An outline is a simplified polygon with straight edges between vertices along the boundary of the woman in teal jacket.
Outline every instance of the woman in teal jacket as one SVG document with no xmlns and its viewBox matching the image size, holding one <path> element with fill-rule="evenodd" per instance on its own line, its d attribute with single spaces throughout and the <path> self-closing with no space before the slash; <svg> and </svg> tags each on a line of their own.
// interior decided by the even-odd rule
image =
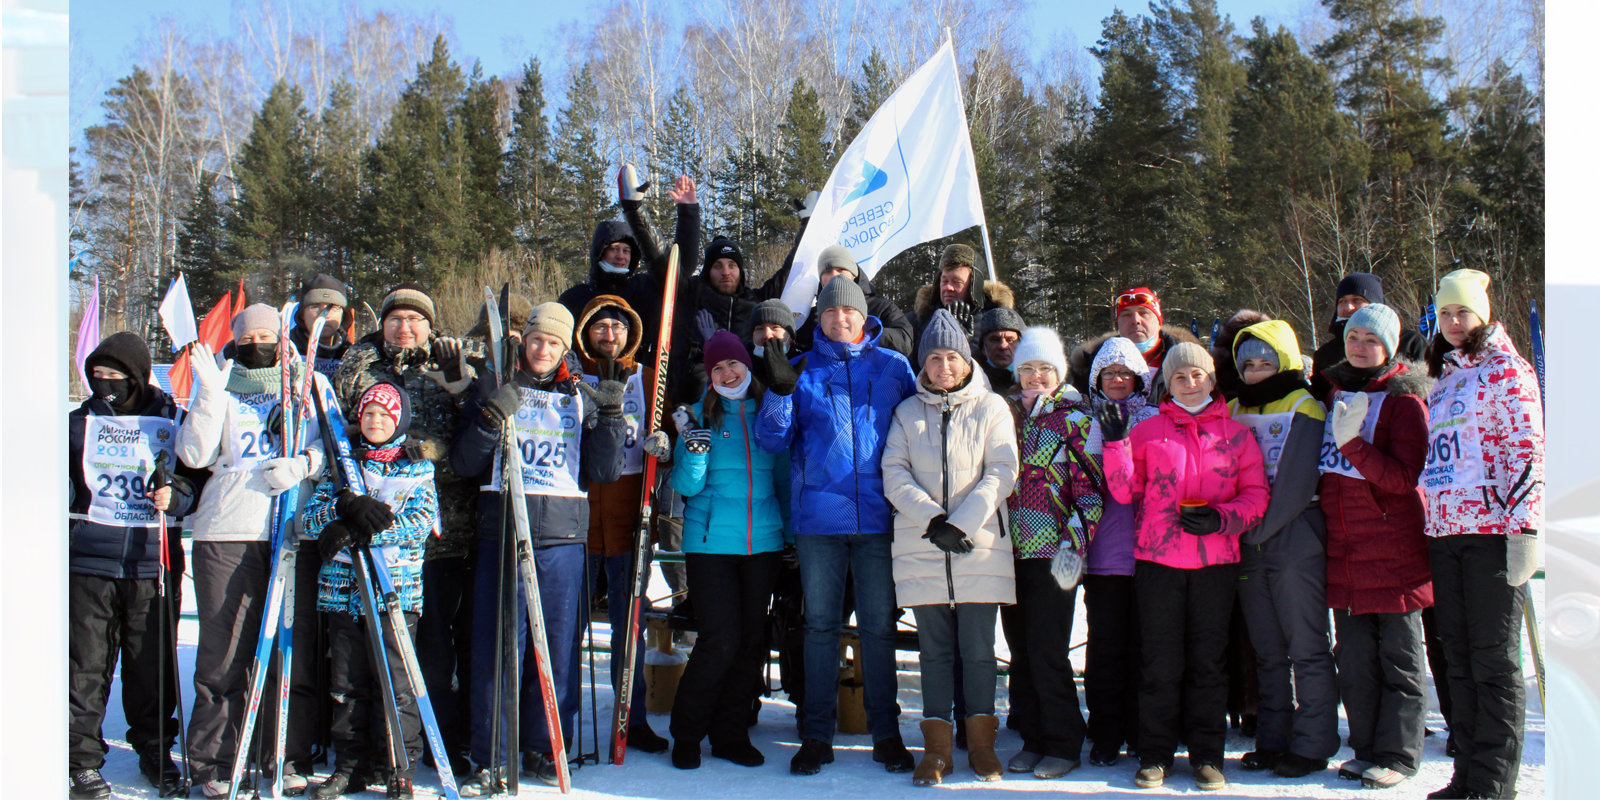
<svg viewBox="0 0 1600 800">
<path fill-rule="evenodd" d="M 789 461 L 787 453 L 771 454 L 756 446 L 752 436 L 764 388 L 754 382 L 749 352 L 734 334 L 719 330 L 704 346 L 706 372 L 712 384 L 700 403 L 678 409 L 674 416 L 680 435 L 673 457 L 672 487 L 685 497 L 683 543 L 690 596 L 695 598 L 697 641 L 676 692 L 670 729 L 674 742 L 671 762 L 682 770 L 700 766 L 700 741 L 710 735 L 713 756 L 751 767 L 763 765 L 765 756 L 749 742 L 746 722 L 767 650 L 765 635 L 766 612 L 782 566 L 782 550 L 793 541 L 788 529 Z"/>
</svg>

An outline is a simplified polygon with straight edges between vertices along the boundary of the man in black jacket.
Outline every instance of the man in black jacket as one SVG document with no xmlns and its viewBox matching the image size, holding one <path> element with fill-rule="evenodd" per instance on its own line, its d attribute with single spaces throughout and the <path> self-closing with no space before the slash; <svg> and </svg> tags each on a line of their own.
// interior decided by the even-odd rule
<svg viewBox="0 0 1600 800">
<path fill-rule="evenodd" d="M 111 789 L 99 774 L 108 749 L 101 732 L 112 677 L 121 658 L 122 699 L 128 726 L 127 741 L 138 754 L 141 773 L 165 795 L 181 789 L 182 778 L 169 753 L 179 728 L 174 716 L 179 693 L 173 643 L 177 620 L 168 615 L 164 635 L 158 579 L 161 552 L 157 510 L 166 513 L 169 612 L 176 612 L 184 555 L 181 545 L 181 518 L 194 509 L 205 476 L 172 458 L 179 409 L 171 397 L 150 383 L 151 359 L 145 342 L 129 331 L 106 337 L 85 361 L 93 394 L 69 415 L 69 763 L 72 798 L 108 798 Z M 165 477 L 154 475 L 160 461 Z"/>
<path fill-rule="evenodd" d="M 1340 280 L 1336 288 L 1336 314 L 1329 324 L 1328 333 L 1333 337 L 1318 347 L 1313 356 L 1312 372 L 1310 376 L 1312 396 L 1320 400 L 1326 398 L 1333 386 L 1321 373 L 1343 361 L 1345 357 L 1344 340 L 1344 328 L 1349 317 L 1361 308 L 1371 304 L 1385 304 L 1381 278 L 1371 273 L 1349 273 Z M 1412 361 L 1423 361 L 1427 344 L 1420 332 L 1402 325 L 1396 358 Z"/>
<path fill-rule="evenodd" d="M 669 396 L 673 404 L 691 404 L 699 401 L 707 386 L 703 361 L 703 344 L 716 330 L 726 330 L 739 334 L 747 327 L 750 314 L 757 302 L 751 289 L 747 286 L 744 258 L 736 243 L 723 236 L 716 236 L 706 249 L 700 271 L 692 275 L 680 267 L 680 282 L 675 304 L 672 344 L 673 356 L 669 369 Z"/>
<path fill-rule="evenodd" d="M 589 280 L 565 290 L 558 300 L 575 319 L 595 296 L 614 295 L 622 298 L 640 315 L 643 326 L 642 346 L 636 358 L 642 363 L 653 363 L 661 322 L 660 315 L 670 249 L 663 246 L 648 209 L 642 204 L 648 184 L 639 185 L 633 165 L 624 165 L 618 174 L 619 202 L 624 219 L 602 221 L 597 225 L 591 243 Z M 680 253 L 680 273 L 685 270 L 686 260 L 699 251 L 700 233 L 700 207 L 695 196 L 693 180 L 681 175 L 667 194 L 677 203 L 676 243 Z"/>
<path fill-rule="evenodd" d="M 945 247 L 941 253 L 935 282 L 922 286 L 916 293 L 913 318 L 913 340 L 920 342 L 922 334 L 935 312 L 940 309 L 949 310 L 969 338 L 973 351 L 979 348 L 977 325 L 980 317 L 984 312 L 998 308 L 1014 308 L 1014 293 L 1007 285 L 997 280 L 987 280 L 975 249 L 969 245 L 954 243 Z"/>
</svg>

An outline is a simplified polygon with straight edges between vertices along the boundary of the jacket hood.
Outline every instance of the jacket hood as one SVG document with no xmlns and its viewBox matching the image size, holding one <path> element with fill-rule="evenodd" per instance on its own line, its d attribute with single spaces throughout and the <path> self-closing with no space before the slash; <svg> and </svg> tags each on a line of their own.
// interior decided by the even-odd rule
<svg viewBox="0 0 1600 800">
<path fill-rule="evenodd" d="M 1119 364 L 1138 375 L 1142 382 L 1140 388 L 1135 391 L 1133 396 L 1145 395 L 1151 382 L 1150 368 L 1131 340 L 1116 336 L 1105 337 L 1094 356 L 1088 371 L 1088 385 L 1081 390 L 1100 400 L 1105 398 L 1099 388 L 1098 378 L 1101 371 L 1112 364 Z"/>
<path fill-rule="evenodd" d="M 1229 362 L 1236 362 L 1239 345 L 1249 338 L 1259 339 L 1272 347 L 1278 357 L 1280 373 L 1288 371 L 1303 372 L 1304 368 L 1294 331 L 1287 322 L 1280 320 L 1272 320 L 1254 324 L 1241 330 L 1236 336 L 1231 346 Z"/>
<path fill-rule="evenodd" d="M 1209 349 L 1220 370 L 1224 361 L 1233 362 L 1233 349 L 1239 334 L 1246 329 L 1257 324 L 1271 320 L 1270 316 L 1252 309 L 1242 309 L 1222 322 L 1217 336 L 1212 342 Z"/>
<path fill-rule="evenodd" d="M 1015 299 L 1013 290 L 998 280 L 985 280 L 975 269 L 974 279 L 984 298 L 980 310 L 986 310 L 997 307 L 1014 308 Z M 923 285 L 917 292 L 915 304 L 915 314 L 922 319 L 926 319 L 936 310 L 945 306 L 939 298 L 938 287 L 936 283 Z"/>
<path fill-rule="evenodd" d="M 919 369 L 915 383 L 917 395 L 924 403 L 937 406 L 942 404 L 947 397 L 953 406 L 978 399 L 991 392 L 992 388 L 983 370 L 970 354 L 965 357 L 972 372 L 966 383 L 959 388 L 947 393 L 941 393 L 929 387 L 926 381 L 926 369 Z"/>
<path fill-rule="evenodd" d="M 1069 356 L 1068 365 L 1075 386 L 1079 381 L 1088 382 L 1088 372 L 1102 345 L 1107 341 L 1114 338 L 1120 338 L 1118 332 L 1114 330 L 1085 341 L 1072 350 Z M 1200 344 L 1199 340 L 1187 329 L 1175 326 L 1161 325 L 1158 334 L 1163 340 L 1165 350 L 1178 343 L 1189 342 Z M 1147 393 L 1151 388 L 1151 380 L 1146 380 Z M 1152 375 L 1152 380 L 1159 377 Z M 1136 346 L 1133 352 L 1138 352 Z"/>
<path fill-rule="evenodd" d="M 1459 368 L 1470 368 L 1481 364 L 1496 352 L 1516 357 L 1521 357 L 1512 341 L 1499 322 L 1489 322 L 1472 331 L 1460 348 L 1452 348 L 1441 332 L 1437 333 L 1429 349 L 1428 360 L 1428 373 L 1437 379 L 1446 364 Z"/>
<path fill-rule="evenodd" d="M 595 371 L 599 361 L 589 352 L 586 331 L 594 316 L 600 311 L 608 308 L 616 310 L 628 318 L 628 334 L 622 351 L 617 360 L 624 369 L 631 369 L 635 364 L 634 357 L 641 344 L 643 333 L 643 325 L 640 317 L 623 298 L 613 295 L 598 295 L 586 304 L 579 316 L 579 321 L 574 331 L 574 348 L 578 354 L 584 371 Z"/>
<path fill-rule="evenodd" d="M 621 242 L 627 243 L 630 247 L 629 275 L 635 271 L 641 258 L 641 250 L 630 226 L 626 221 L 618 219 L 601 221 L 595 228 L 590 251 L 591 277 L 610 276 L 599 265 L 601 255 L 610 244 Z"/>
</svg>

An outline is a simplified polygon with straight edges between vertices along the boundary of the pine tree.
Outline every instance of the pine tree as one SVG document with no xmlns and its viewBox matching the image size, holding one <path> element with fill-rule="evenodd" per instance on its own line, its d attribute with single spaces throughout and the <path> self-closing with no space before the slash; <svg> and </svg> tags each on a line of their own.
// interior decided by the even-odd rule
<svg viewBox="0 0 1600 800">
<path fill-rule="evenodd" d="M 887 64 L 875 45 L 862 64 L 862 80 L 851 80 L 851 91 L 852 101 L 850 113 L 843 121 L 838 145 L 834 149 L 834 160 L 838 158 L 865 126 L 882 103 L 893 93 L 894 87 L 890 81 Z M 830 162 L 829 169 L 834 165 Z"/>
<path fill-rule="evenodd" d="M 791 94 L 784 118 L 778 129 L 779 134 L 777 158 L 779 165 L 778 197 L 764 197 L 757 200 L 762 212 L 761 226 L 767 230 L 762 239 L 781 240 L 798 230 L 799 220 L 784 202 L 789 199 L 802 199 L 809 191 L 820 191 L 829 177 L 832 147 L 824 139 L 827 129 L 827 119 L 815 89 L 806 84 L 803 78 L 796 78 L 791 87 Z"/>
<path fill-rule="evenodd" d="M 517 239 L 526 247 L 538 253 L 548 253 L 557 238 L 548 224 L 552 213 L 554 168 L 550 129 L 545 114 L 544 86 L 540 61 L 535 58 L 523 67 L 522 79 L 517 87 L 509 146 L 504 154 L 503 195 L 511 207 Z"/>
<path fill-rule="evenodd" d="M 177 235 L 178 269 L 183 274 L 191 297 L 198 302 L 205 298 L 217 298 L 232 288 L 233 267 L 227 256 L 226 223 L 226 206 L 218 198 L 217 174 L 206 170 L 201 176 L 188 209 L 182 218 L 182 224 Z"/>
<path fill-rule="evenodd" d="M 466 257 L 495 248 L 509 248 L 515 243 L 513 208 L 501 195 L 504 144 L 497 117 L 499 78 L 483 79 L 480 65 L 475 65 L 462 101 L 456 110 L 454 126 L 461 131 L 466 163 L 465 204 L 472 233 L 470 246 L 459 255 Z"/>
<path fill-rule="evenodd" d="M 312 156 L 312 227 L 321 269 L 347 283 L 353 280 L 360 255 L 361 192 L 364 179 L 362 153 L 366 143 L 356 112 L 356 93 L 352 84 L 341 80 L 335 84 L 317 122 L 314 152 Z"/>
<path fill-rule="evenodd" d="M 752 139 L 744 137 L 737 148 L 725 150 L 722 166 L 713 173 L 715 203 L 720 212 L 720 232 L 740 243 L 748 264 L 756 261 L 781 260 L 782 255 L 771 255 L 781 247 L 785 253 L 793 239 L 772 239 L 773 220 L 788 209 L 779 199 L 781 172 L 776 158 L 761 151 Z M 752 275 L 759 275 L 763 270 L 751 269 Z"/>
<path fill-rule="evenodd" d="M 242 145 L 234 169 L 237 192 L 227 230 L 228 251 L 243 275 L 258 274 L 270 297 L 286 297 L 297 283 L 298 273 L 315 263 L 310 258 L 312 149 L 308 128 L 309 120 L 298 88 L 282 80 L 273 85 L 254 121 L 249 136 Z"/>
<path fill-rule="evenodd" d="M 599 93 L 589 65 L 585 64 L 572 78 L 567 91 L 568 105 L 558 114 L 555 153 L 555 185 L 552 197 L 552 226 L 557 233 L 555 256 L 573 281 L 587 280 L 590 264 L 590 234 L 596 224 L 606 217 L 613 203 L 606 191 L 608 164 L 600 153 L 600 106 Z"/>
<path fill-rule="evenodd" d="M 705 184 L 705 158 L 703 138 L 696 120 L 699 113 L 694 98 L 685 86 L 680 85 L 668 100 L 662 123 L 657 129 L 656 163 L 650 165 L 650 172 L 662 190 L 680 175 L 687 175 L 701 184 Z M 658 219 L 668 219 L 669 214 L 675 214 L 670 198 L 664 190 L 650 193 L 651 209 Z M 712 222 L 713 214 L 703 212 L 702 221 L 708 225 Z M 710 185 L 701 185 L 698 189 L 706 195 L 712 194 Z M 700 197 L 703 207 L 710 197 Z"/>
</svg>

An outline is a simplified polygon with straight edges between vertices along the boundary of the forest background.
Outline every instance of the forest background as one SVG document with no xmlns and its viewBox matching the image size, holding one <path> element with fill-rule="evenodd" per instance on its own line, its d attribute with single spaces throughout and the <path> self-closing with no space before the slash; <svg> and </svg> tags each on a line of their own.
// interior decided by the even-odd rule
<svg viewBox="0 0 1600 800">
<path fill-rule="evenodd" d="M 74 329 L 94 278 L 101 283 L 102 332 L 133 329 L 151 343 L 159 363 L 171 357 L 155 311 L 169 283 L 183 273 L 199 314 L 242 279 L 252 298 L 281 304 L 309 271 L 329 272 L 350 284 L 356 309 L 407 279 L 433 290 L 445 332 L 467 329 L 483 285 L 509 280 L 541 300 L 586 277 L 593 224 L 614 215 L 616 166 L 637 164 L 658 220 L 671 229 L 666 186 L 681 172 L 697 179 L 706 235 L 727 234 L 744 248 L 752 285 L 778 268 L 799 229 L 790 201 L 822 186 L 838 156 L 882 101 L 952 30 L 996 263 L 1029 323 L 1055 325 L 1069 341 L 1110 329 L 1113 293 L 1142 284 L 1160 292 L 1167 323 L 1210 330 L 1214 320 L 1249 306 L 1292 322 L 1307 352 L 1326 338 L 1334 283 L 1349 271 L 1381 275 L 1389 302 L 1414 324 L 1441 274 L 1465 266 L 1489 272 L 1496 314 L 1526 348 L 1529 304 L 1544 294 L 1544 4 L 1535 0 L 1324 0 L 1305 4 L 1292 25 L 1232 19 L 1215 0 L 1164 0 L 1112 12 L 1084 48 L 1069 33 L 1032 48 L 1025 1 L 901 0 L 871 6 L 834 0 L 592 1 L 589 25 L 570 24 L 510 75 L 490 75 L 454 55 L 449 17 L 347 6 L 315 11 L 270 0 L 234 6 L 229 31 L 201 30 L 156 16 L 139 33 L 134 66 L 93 99 L 99 113 L 73 134 L 69 249 Z M 874 284 L 908 311 L 917 287 L 932 281 L 942 240 L 910 249 L 885 265 Z M 981 247 L 976 228 L 950 238 Z M 96 24 L 91 14 L 73 14 L 73 27 Z"/>
</svg>

